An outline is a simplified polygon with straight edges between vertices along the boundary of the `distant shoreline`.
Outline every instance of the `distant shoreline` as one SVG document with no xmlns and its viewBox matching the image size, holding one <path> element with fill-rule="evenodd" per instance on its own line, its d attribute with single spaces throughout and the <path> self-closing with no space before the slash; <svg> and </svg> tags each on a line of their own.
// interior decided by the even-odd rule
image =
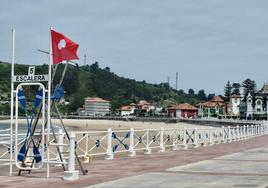
<svg viewBox="0 0 268 188">
<path fill-rule="evenodd" d="M 161 118 L 139 117 L 86 117 L 88 118 L 82 117 L 76 118 L 64 118 L 63 121 L 66 126 L 71 130 L 107 130 L 107 128 L 123 129 L 136 128 L 151 128 L 170 127 L 168 128 L 175 127 L 197 127 L 201 126 L 207 128 L 211 126 L 212 127 L 232 126 L 243 125 L 249 125 L 261 123 L 258 121 L 247 121 L 229 120 L 207 119 L 185 119 L 165 118 Z M 9 124 L 11 120 L 7 119 L 0 119 L 0 124 Z M 54 125 L 59 125 L 61 124 L 59 119 L 53 119 Z M 19 119 L 19 123 L 23 123 L 26 124 L 25 119 Z"/>
</svg>

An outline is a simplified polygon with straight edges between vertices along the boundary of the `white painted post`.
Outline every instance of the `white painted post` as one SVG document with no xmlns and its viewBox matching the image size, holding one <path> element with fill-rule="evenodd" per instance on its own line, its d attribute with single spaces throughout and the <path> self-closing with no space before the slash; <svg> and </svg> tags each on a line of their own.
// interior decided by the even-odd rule
<svg viewBox="0 0 268 188">
<path fill-rule="evenodd" d="M 255 123 L 254 128 L 254 136 L 258 135 L 257 134 L 257 125 Z"/>
<path fill-rule="evenodd" d="M 107 135 L 107 151 L 105 157 L 106 160 L 110 160 L 114 158 L 113 152 L 112 149 L 112 129 L 110 128 L 108 128 Z"/>
<path fill-rule="evenodd" d="M 172 150 L 175 151 L 177 150 L 176 139 L 177 141 L 177 135 L 175 130 L 173 133 L 173 135 L 172 140 L 173 138 L 172 143 L 173 141 L 172 146 Z"/>
<path fill-rule="evenodd" d="M 213 131 L 212 127 L 210 127 L 209 132 L 209 145 L 212 146 L 214 144 L 213 139 Z"/>
<path fill-rule="evenodd" d="M 246 132 L 245 125 L 243 125 L 243 136 L 245 140 L 246 138 Z"/>
<path fill-rule="evenodd" d="M 254 127 L 255 126 L 251 125 L 251 137 L 255 136 L 254 135 Z"/>
<path fill-rule="evenodd" d="M 132 127 L 130 130 L 130 141 L 129 152 L 128 156 L 131 157 L 137 156 L 136 155 L 136 151 L 134 151 L 134 130 Z"/>
<path fill-rule="evenodd" d="M 187 141 L 187 134 L 186 133 L 187 131 L 185 127 L 183 129 L 183 149 L 187 149 L 188 148 Z"/>
<path fill-rule="evenodd" d="M 246 137 L 249 138 L 250 137 L 249 132 L 249 125 L 246 125 Z"/>
<path fill-rule="evenodd" d="M 64 134 L 62 129 L 59 129 L 58 132 L 58 142 L 59 152 L 61 152 L 57 154 L 57 161 L 60 162 L 61 162 L 60 157 L 60 156 L 63 151 L 63 146 L 64 138 Z M 58 165 L 54 165 L 57 166 L 61 166 L 61 164 L 56 164 Z M 63 161 L 64 162 L 65 162 L 64 158 Z"/>
<path fill-rule="evenodd" d="M 64 134 L 62 129 L 59 129 L 58 132 L 58 136 L 59 150 L 62 154 L 63 151 L 63 146 L 64 138 Z"/>
<path fill-rule="evenodd" d="M 226 127 L 222 126 L 222 143 L 226 142 L 225 141 L 225 128 Z"/>
<path fill-rule="evenodd" d="M 13 79 L 14 73 L 15 55 L 15 29 L 12 29 L 12 50 L 11 67 L 11 92 L 10 99 L 11 97 L 10 105 L 11 109 L 10 107 L 10 153 L 9 170 L 10 170 L 9 175 L 12 176 L 13 166 L 13 162 L 12 164 L 13 158 L 13 135 L 14 117 L 14 86 Z"/>
<path fill-rule="evenodd" d="M 243 140 L 243 133 L 242 126 L 239 126 L 240 136 L 240 140 Z"/>
<path fill-rule="evenodd" d="M 236 136 L 236 140 L 239 141 L 240 139 L 239 126 L 237 124 L 236 129 L 236 134 L 237 132 Z"/>
<path fill-rule="evenodd" d="M 165 151 L 164 142 L 164 129 L 162 126 L 160 129 L 160 147 L 159 152 L 164 152 Z"/>
<path fill-rule="evenodd" d="M 48 81 L 47 102 L 47 132 L 46 139 L 47 143 L 46 143 L 48 147 L 47 148 L 47 178 L 49 178 L 50 174 L 50 166 L 49 162 L 50 158 L 50 149 L 49 145 L 50 137 L 51 119 L 51 83 L 52 67 L 52 63 L 53 59 L 52 55 L 52 38 L 51 34 L 50 35 L 49 52 L 49 57 L 48 74 L 49 78 Z M 52 27 L 50 27 L 50 29 L 49 34 L 50 32 L 51 33 Z"/>
<path fill-rule="evenodd" d="M 69 154 L 68 167 L 68 171 L 66 171 L 65 170 L 64 175 L 63 179 L 66 180 L 78 180 L 79 178 L 79 171 L 77 170 L 75 170 L 75 132 L 70 132 L 69 137 L 70 137 L 69 148 Z"/>
<path fill-rule="evenodd" d="M 230 142 L 232 141 L 231 136 L 231 129 L 229 125 L 228 127 L 228 136 L 227 141 Z"/>
<path fill-rule="evenodd" d="M 197 129 L 195 126 L 194 131 L 194 145 L 193 143 L 194 148 L 197 148 L 198 146 L 198 138 L 199 140 L 198 135 Z"/>
<path fill-rule="evenodd" d="M 148 155 L 151 154 L 151 149 L 149 147 L 149 130 L 146 131 L 146 137 L 147 135 L 146 140 L 146 147 L 144 153 L 144 154 Z"/>
</svg>

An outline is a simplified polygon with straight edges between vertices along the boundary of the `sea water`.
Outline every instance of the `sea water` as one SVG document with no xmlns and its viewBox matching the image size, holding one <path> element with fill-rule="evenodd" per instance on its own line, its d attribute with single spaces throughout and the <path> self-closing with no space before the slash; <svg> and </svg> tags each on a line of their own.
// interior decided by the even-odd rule
<svg viewBox="0 0 268 188">
<path fill-rule="evenodd" d="M 27 131 L 28 128 L 27 123 L 20 123 L 18 126 L 18 133 L 22 133 Z M 5 123 L 1 122 L 0 123 L 0 131 L 3 130 L 11 129 L 10 128 L 10 123 L 4 122 Z M 15 129 L 15 127 L 12 128 Z"/>
</svg>

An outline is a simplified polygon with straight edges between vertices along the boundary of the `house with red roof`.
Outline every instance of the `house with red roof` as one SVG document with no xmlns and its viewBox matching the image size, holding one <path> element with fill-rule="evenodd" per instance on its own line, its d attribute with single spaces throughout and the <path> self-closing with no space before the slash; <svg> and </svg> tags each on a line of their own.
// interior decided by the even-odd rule
<svg viewBox="0 0 268 188">
<path fill-rule="evenodd" d="M 176 104 L 178 105 L 168 107 L 168 115 L 169 117 L 184 118 L 193 118 L 197 117 L 198 111 L 198 109 L 194 106 L 191 105 L 187 103 L 182 103 L 184 104 Z"/>
<path fill-rule="evenodd" d="M 219 115 L 223 115 L 225 113 L 226 105 L 223 99 L 219 96 L 215 96 L 211 101 L 203 102 L 205 103 L 200 103 L 196 105 L 198 108 L 198 115 L 204 117 L 218 117 Z"/>
<path fill-rule="evenodd" d="M 119 108 L 118 111 L 121 117 L 122 116 L 127 116 L 134 115 L 136 106 L 134 103 L 134 106 L 132 102 L 130 105 L 126 105 Z"/>
</svg>

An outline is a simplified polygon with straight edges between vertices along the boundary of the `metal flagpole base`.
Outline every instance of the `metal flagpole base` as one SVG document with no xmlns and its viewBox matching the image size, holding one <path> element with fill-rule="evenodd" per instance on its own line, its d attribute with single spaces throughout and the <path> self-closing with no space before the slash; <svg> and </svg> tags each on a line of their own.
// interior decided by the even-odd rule
<svg viewBox="0 0 268 188">
<path fill-rule="evenodd" d="M 66 180 L 78 180 L 79 178 L 79 171 L 75 170 L 76 171 L 64 171 L 64 175 L 63 179 Z"/>
</svg>

